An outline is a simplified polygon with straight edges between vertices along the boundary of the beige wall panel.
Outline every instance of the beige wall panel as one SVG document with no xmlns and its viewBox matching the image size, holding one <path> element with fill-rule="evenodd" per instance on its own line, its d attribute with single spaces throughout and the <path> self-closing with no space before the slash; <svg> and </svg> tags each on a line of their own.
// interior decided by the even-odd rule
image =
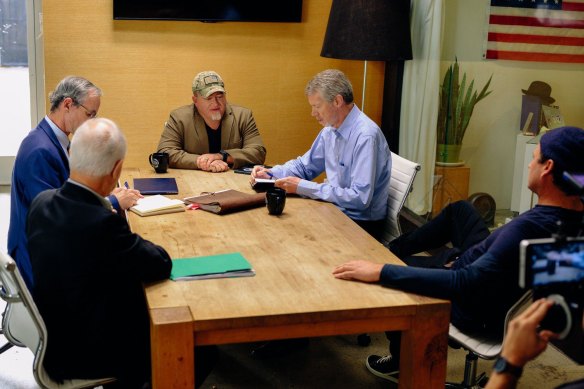
<svg viewBox="0 0 584 389">
<path fill-rule="evenodd" d="M 105 91 L 99 115 L 115 120 L 126 133 L 129 143 L 126 166 L 142 166 L 147 163 L 147 157 L 157 146 L 162 127 L 171 109 L 190 103 L 191 92 L 190 85 L 195 74 L 203 70 L 215 70 L 225 79 L 229 102 L 252 109 L 268 151 L 267 162 L 273 164 L 298 156 L 307 150 L 321 127 L 310 115 L 310 109 L 304 94 L 305 83 L 316 73 L 327 68 L 338 68 L 346 72 L 354 85 L 355 101 L 361 106 L 363 75 L 363 61 L 350 61 L 321 58 L 320 52 L 332 1 L 304 0 L 302 23 L 258 23 L 236 22 L 210 23 L 175 21 L 113 21 L 111 1 L 48 0 L 43 3 L 45 44 L 46 90 L 51 91 L 59 80 L 70 74 L 85 76 Z M 370 61 L 368 68 L 366 111 L 376 122 L 380 123 L 384 63 Z"/>
</svg>

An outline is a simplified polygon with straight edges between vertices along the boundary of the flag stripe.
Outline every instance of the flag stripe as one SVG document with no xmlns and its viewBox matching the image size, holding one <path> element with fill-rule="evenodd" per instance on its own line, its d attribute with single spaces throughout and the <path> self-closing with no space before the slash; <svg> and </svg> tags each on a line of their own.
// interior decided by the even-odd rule
<svg viewBox="0 0 584 389">
<path fill-rule="evenodd" d="M 508 60 L 531 61 L 541 61 L 542 56 L 547 57 L 546 62 L 555 62 L 578 63 L 584 63 L 584 55 L 559 54 L 541 53 L 532 53 L 508 51 L 496 51 L 488 50 L 487 53 L 486 58 L 491 59 L 504 59 Z"/>
<path fill-rule="evenodd" d="M 562 9 L 566 11 L 584 11 L 584 3 L 577 3 L 567 2 L 563 2 Z"/>
<path fill-rule="evenodd" d="M 526 43 L 548 44 L 568 46 L 584 46 L 584 37 L 580 38 L 572 37 L 563 37 L 540 35 L 513 34 L 493 33 L 489 33 L 489 41 L 503 42 Z"/>
<path fill-rule="evenodd" d="M 552 45 L 534 44 L 514 43 L 496 42 L 489 42 L 487 46 L 487 50 L 513 51 L 530 52 L 547 52 L 555 54 L 584 54 L 584 47 L 576 46 L 566 46 Z"/>
<path fill-rule="evenodd" d="M 491 0 L 490 13 L 488 19 L 489 27 L 486 36 L 485 52 L 484 57 L 490 59 L 497 59 L 578 63 L 584 63 L 584 0 L 574 0 L 555 2 L 540 0 L 525 1 L 521 0 Z"/>
<path fill-rule="evenodd" d="M 490 24 L 514 25 L 533 26 L 540 26 L 562 28 L 569 28 L 584 29 L 584 20 L 570 20 L 555 18 L 544 18 L 542 17 L 538 18 L 519 16 L 492 15 L 490 18 Z"/>
<path fill-rule="evenodd" d="M 497 34 L 522 34 L 527 35 L 531 34 L 538 35 L 544 35 L 558 37 L 584 37 L 584 29 L 563 29 L 543 27 L 515 26 L 491 25 L 488 31 Z"/>
</svg>

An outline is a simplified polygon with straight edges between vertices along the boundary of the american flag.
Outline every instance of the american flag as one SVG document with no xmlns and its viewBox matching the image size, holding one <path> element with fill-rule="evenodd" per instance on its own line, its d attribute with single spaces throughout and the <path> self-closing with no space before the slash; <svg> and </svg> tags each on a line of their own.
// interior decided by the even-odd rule
<svg viewBox="0 0 584 389">
<path fill-rule="evenodd" d="M 510 60 L 552 62 L 584 63 L 584 0 L 491 0 L 488 31 L 484 58 Z"/>
</svg>

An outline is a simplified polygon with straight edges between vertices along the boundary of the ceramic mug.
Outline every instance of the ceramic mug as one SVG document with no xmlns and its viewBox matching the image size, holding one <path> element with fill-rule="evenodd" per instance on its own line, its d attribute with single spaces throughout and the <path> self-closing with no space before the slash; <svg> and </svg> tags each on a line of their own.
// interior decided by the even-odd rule
<svg viewBox="0 0 584 389">
<path fill-rule="evenodd" d="M 158 152 L 150 154 L 149 158 L 149 162 L 154 169 L 155 169 L 156 173 L 166 173 L 168 168 L 169 160 L 169 154 L 164 152 Z"/>
<path fill-rule="evenodd" d="M 286 191 L 283 189 L 275 187 L 267 189 L 266 196 L 266 203 L 268 211 L 270 215 L 278 215 L 282 214 L 285 205 L 286 199 Z"/>
</svg>

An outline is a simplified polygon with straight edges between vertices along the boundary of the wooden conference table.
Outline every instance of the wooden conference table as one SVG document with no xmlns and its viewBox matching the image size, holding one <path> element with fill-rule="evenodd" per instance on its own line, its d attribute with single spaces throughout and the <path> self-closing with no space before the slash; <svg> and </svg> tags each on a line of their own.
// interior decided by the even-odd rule
<svg viewBox="0 0 584 389">
<path fill-rule="evenodd" d="M 447 340 L 450 306 L 448 301 L 429 298 L 376 285 L 335 279 L 331 273 L 335 265 L 354 259 L 367 259 L 383 263 L 402 263 L 395 256 L 331 204 L 289 195 L 283 214 L 279 216 L 269 215 L 265 207 L 222 216 L 200 210 L 146 217 L 128 213 L 132 230 L 145 238 L 165 247 L 173 258 L 240 252 L 251 263 L 257 274 L 251 277 L 175 282 L 171 280 L 145 285 L 151 323 L 153 388 L 194 388 L 194 345 L 224 344 L 299 337 L 312 337 L 398 330 L 403 332 L 400 365 L 400 388 L 436 388 L 444 386 L 446 371 Z M 178 198 L 225 189 L 235 189 L 251 193 L 248 175 L 170 169 L 167 174 L 155 174 L 152 168 L 126 168 L 121 177 L 131 185 L 135 177 L 176 177 L 179 190 Z"/>
</svg>

